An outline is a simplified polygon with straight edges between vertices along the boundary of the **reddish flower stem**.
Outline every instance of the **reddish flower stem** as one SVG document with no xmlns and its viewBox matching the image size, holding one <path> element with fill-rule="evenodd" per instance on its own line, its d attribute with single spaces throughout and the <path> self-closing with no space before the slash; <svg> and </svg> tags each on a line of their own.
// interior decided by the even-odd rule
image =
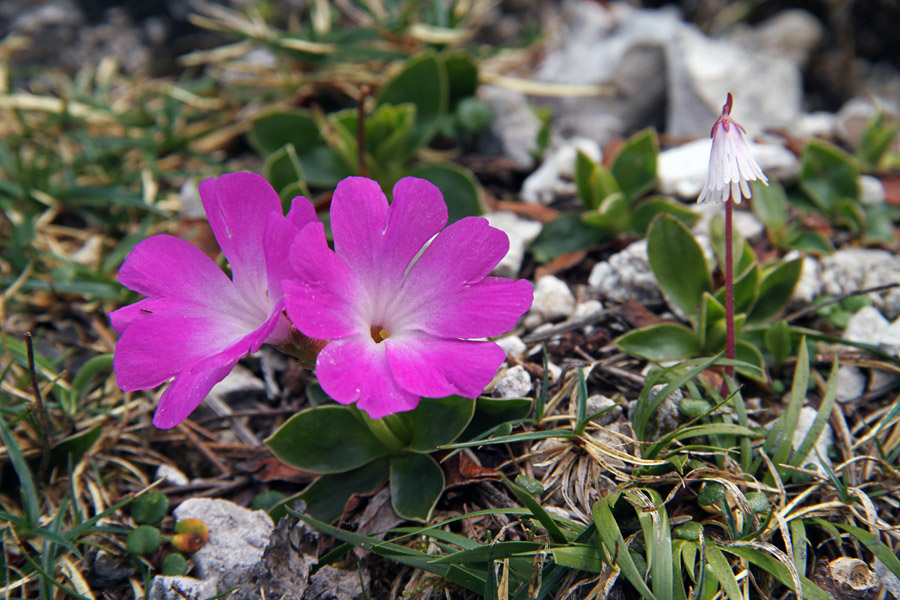
<svg viewBox="0 0 900 600">
<path fill-rule="evenodd" d="M 726 358 L 734 360 L 735 355 L 734 297 L 733 256 L 732 230 L 733 202 L 730 193 L 726 201 L 725 226 L 725 300 L 726 322 Z M 727 377 L 734 378 L 734 366 L 728 365 L 725 370 Z"/>
</svg>

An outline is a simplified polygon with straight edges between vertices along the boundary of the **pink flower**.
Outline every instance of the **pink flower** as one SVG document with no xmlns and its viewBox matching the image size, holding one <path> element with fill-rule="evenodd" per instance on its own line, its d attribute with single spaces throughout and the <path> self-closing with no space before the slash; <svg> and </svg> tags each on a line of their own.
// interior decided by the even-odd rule
<svg viewBox="0 0 900 600">
<path fill-rule="evenodd" d="M 213 386 L 228 374 L 240 358 L 259 349 L 262 344 L 287 342 L 291 326 L 283 314 L 282 280 L 293 275 L 286 249 L 302 228 L 316 219 L 314 207 L 304 198 L 296 198 L 286 218 L 278 195 L 260 175 L 236 172 L 202 182 L 198 188 L 211 227 L 232 270 L 232 280 L 213 261 L 191 243 L 169 235 L 156 235 L 136 245 L 119 270 L 119 282 L 148 298 L 110 313 L 113 328 L 121 335 L 116 347 L 114 366 L 118 385 L 125 391 L 148 389 L 173 380 L 161 398 L 152 423 L 159 428 L 170 428 L 181 422 L 201 403 Z"/>
<path fill-rule="evenodd" d="M 742 198 L 751 198 L 751 193 L 748 181 L 759 180 L 767 185 L 767 178 L 751 154 L 743 136 L 746 132 L 743 127 L 730 118 L 733 101 L 733 96 L 729 92 L 722 113 L 715 123 L 711 131 L 712 143 L 707 181 L 697 201 L 702 203 L 708 199 L 726 201 L 730 196 L 734 202 L 740 203 Z"/>
<path fill-rule="evenodd" d="M 497 335 L 511 329 L 533 301 L 531 283 L 487 276 L 508 251 L 508 239 L 502 231 L 490 227 L 485 219 L 469 217 L 444 228 L 449 215 L 439 190 L 428 181 L 406 177 L 395 184 L 391 205 L 376 182 L 362 177 L 350 177 L 338 184 L 330 209 L 335 251 L 328 248 L 322 224 L 307 225 L 291 246 L 290 257 L 298 277 L 284 282 L 286 312 L 299 331 L 313 338 L 331 340 L 317 357 L 316 372 L 324 391 L 339 403 L 354 403 L 374 419 L 415 408 L 421 396 L 442 397 L 455 394 L 473 398 L 481 393 L 505 358 L 505 352 L 495 343 L 466 339 Z"/>
</svg>

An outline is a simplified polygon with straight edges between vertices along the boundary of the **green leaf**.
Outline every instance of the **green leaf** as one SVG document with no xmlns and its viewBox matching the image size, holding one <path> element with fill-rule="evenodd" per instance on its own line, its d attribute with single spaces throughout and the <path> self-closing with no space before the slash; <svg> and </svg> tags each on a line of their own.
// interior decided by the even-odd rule
<svg viewBox="0 0 900 600">
<path fill-rule="evenodd" d="M 439 446 L 453 442 L 471 421 L 475 408 L 475 400 L 458 396 L 450 396 L 445 398 L 422 398 L 417 408 L 408 413 L 412 438 L 408 446 L 410 450 L 417 452 L 432 452 Z"/>
<path fill-rule="evenodd" d="M 645 600 L 657 600 L 654 594 L 647 585 L 644 579 L 644 575 L 636 566 L 616 520 L 611 511 L 611 505 L 616 502 L 619 494 L 613 494 L 594 503 L 592 510 L 593 521 L 599 538 L 602 543 L 606 553 L 610 558 L 610 563 L 618 566 L 625 577 Z"/>
<path fill-rule="evenodd" d="M 725 339 L 724 321 L 726 316 L 725 308 L 721 300 L 708 293 L 704 293 L 701 303 L 700 312 L 697 322 L 698 326 L 697 338 L 702 349 L 708 352 L 718 350 L 724 347 Z"/>
<path fill-rule="evenodd" d="M 138 555 L 149 554 L 156 551 L 160 547 L 162 539 L 159 529 L 146 525 L 142 525 L 128 533 L 126 543 L 128 550 L 131 554 Z"/>
<path fill-rule="evenodd" d="M 800 412 L 805 402 L 808 386 L 810 371 L 809 357 L 805 337 L 800 342 L 788 407 L 771 429 L 764 445 L 764 451 L 769 452 L 775 465 L 786 463 L 791 451 L 794 434 L 796 430 Z M 767 483 L 772 483 L 772 477 L 770 473 L 766 477 Z"/>
<path fill-rule="evenodd" d="M 412 135 L 415 122 L 416 110 L 413 104 L 402 104 L 398 105 L 382 104 L 375 109 L 365 120 L 365 149 L 375 163 L 385 165 L 393 163 L 402 164 L 411 153 L 410 148 Z M 357 114 L 353 113 L 352 118 L 348 120 L 348 125 L 352 126 L 354 132 L 357 125 Z"/>
<path fill-rule="evenodd" d="M 596 197 L 594 188 L 592 182 L 597 165 L 594 161 L 579 149 L 576 156 L 575 171 L 575 180 L 577 195 L 586 209 L 591 210 L 597 208 L 600 199 Z"/>
<path fill-rule="evenodd" d="M 759 285 L 758 298 L 747 319 L 748 324 L 759 324 L 766 323 L 773 319 L 782 311 L 789 301 L 801 274 L 803 263 L 803 258 L 798 258 L 779 265 L 765 273 Z"/>
<path fill-rule="evenodd" d="M 554 543 L 563 544 L 568 542 L 568 540 L 551 515 L 523 488 L 504 478 L 504 482 L 517 498 L 532 514 L 541 524 L 546 529 L 549 536 Z"/>
<path fill-rule="evenodd" d="M 787 243 L 787 247 L 818 255 L 829 254 L 836 250 L 830 239 L 821 233 L 814 231 L 795 231 L 790 234 Z"/>
<path fill-rule="evenodd" d="M 610 237 L 630 229 L 630 217 L 628 204 L 624 197 L 621 193 L 616 192 L 606 196 L 602 199 L 597 209 L 583 213 L 581 218 L 586 224 L 599 229 Z"/>
<path fill-rule="evenodd" d="M 445 478 L 441 467 L 428 454 L 410 453 L 391 458 L 390 473 L 391 501 L 396 513 L 403 518 L 421 521 L 428 521 L 432 511 L 444 489 Z"/>
<path fill-rule="evenodd" d="M 555 547 L 551 548 L 550 551 L 556 564 L 568 568 L 593 573 L 599 573 L 603 572 L 605 563 L 601 555 L 596 546 L 585 544 L 577 544 L 573 542 L 565 546 Z"/>
<path fill-rule="evenodd" d="M 293 145 L 296 157 L 302 167 L 301 171 L 305 180 L 311 185 L 323 187 L 333 187 L 340 180 L 355 173 L 355 166 L 351 169 L 327 143 L 320 133 L 318 124 L 310 111 L 302 109 L 294 111 L 270 114 L 257 119 L 254 123 L 249 134 L 250 141 L 263 156 L 273 154 L 288 144 Z"/>
<path fill-rule="evenodd" d="M 890 247 L 894 242 L 894 227 L 890 212 L 888 207 L 883 205 L 865 207 L 866 222 L 865 231 L 865 236 L 868 241 L 885 243 Z"/>
<path fill-rule="evenodd" d="M 653 128 L 648 128 L 633 135 L 616 155 L 610 169 L 622 192 L 629 203 L 635 200 L 653 188 L 656 181 L 657 159 L 659 151 L 659 144 L 656 132 Z"/>
<path fill-rule="evenodd" d="M 757 381 L 765 382 L 767 379 L 765 368 L 765 361 L 759 349 L 745 340 L 739 339 L 735 342 L 735 358 L 737 362 L 735 365 L 735 370 L 742 375 Z"/>
<path fill-rule="evenodd" d="M 765 342 L 766 350 L 772 355 L 776 368 L 780 367 L 790 354 L 791 348 L 790 328 L 785 320 L 779 320 L 765 330 Z"/>
<path fill-rule="evenodd" d="M 672 600 L 674 588 L 672 544 L 671 531 L 665 506 L 657 491 L 650 489 L 632 489 L 624 492 L 624 497 L 629 499 L 635 508 L 643 533 L 648 565 L 650 569 L 652 590 L 657 600 Z"/>
<path fill-rule="evenodd" d="M 631 229 L 640 236 L 645 236 L 653 218 L 660 214 L 669 214 L 685 224 L 690 226 L 698 219 L 698 215 L 687 206 L 678 202 L 674 202 L 663 196 L 653 196 L 638 203 L 631 214 Z"/>
<path fill-rule="evenodd" d="M 880 112 L 868 121 L 856 149 L 855 156 L 871 169 L 877 169 L 888 150 L 900 127 L 898 123 L 885 124 L 884 112 Z"/>
<path fill-rule="evenodd" d="M 463 440 L 467 440 L 503 423 L 524 419 L 531 411 L 533 404 L 533 400 L 529 398 L 494 398 L 486 396 L 480 396 L 476 399 L 474 415 L 465 430 L 459 437 Z"/>
<path fill-rule="evenodd" d="M 439 57 L 443 64 L 447 76 L 448 88 L 449 109 L 453 109 L 463 100 L 475 96 L 479 83 L 479 74 L 478 63 L 467 54 L 461 51 L 449 53 L 442 53 Z"/>
<path fill-rule="evenodd" d="M 838 382 L 838 372 L 839 362 L 835 357 L 826 385 L 826 389 L 815 418 L 806 435 L 793 454 L 788 464 L 799 468 L 816 443 L 829 420 L 836 402 Z"/>
<path fill-rule="evenodd" d="M 813 140 L 806 147 L 801 158 L 800 181 L 801 187 L 821 211 L 831 218 L 841 199 L 858 201 L 860 194 L 858 182 L 859 171 L 852 157 L 834 145 L 821 140 Z"/>
<path fill-rule="evenodd" d="M 31 472 L 18 445 L 6 426 L 4 419 L 0 418 L 0 438 L 7 450 L 8 457 L 19 479 L 19 491 L 22 503 L 22 507 L 28 529 L 38 526 L 40 517 L 40 501 L 38 497 Z"/>
<path fill-rule="evenodd" d="M 450 224 L 467 216 L 478 216 L 485 212 L 482 188 L 472 173 L 468 169 L 452 163 L 434 163 L 416 166 L 408 171 L 408 175 L 422 178 L 428 180 L 440 189 L 448 209 Z"/>
<path fill-rule="evenodd" d="M 99 438 L 103 428 L 98 425 L 90 429 L 78 432 L 62 440 L 51 449 L 48 465 L 65 471 L 70 463 L 74 467 L 93 446 Z M 34 459 L 31 467 L 36 468 L 41 459 Z"/>
<path fill-rule="evenodd" d="M 331 522 L 337 519 L 342 514 L 347 502 L 355 494 L 363 494 L 371 492 L 389 477 L 389 458 L 382 457 L 351 471 L 323 475 L 307 487 L 300 496 L 306 503 L 308 513 L 321 520 Z"/>
<path fill-rule="evenodd" d="M 133 503 L 131 509 L 131 515 L 135 522 L 150 525 L 154 525 L 162 520 L 168 512 L 169 506 L 169 501 L 165 494 L 154 491 L 150 491 L 136 498 Z"/>
<path fill-rule="evenodd" d="M 660 215 L 652 223 L 648 232 L 647 249 L 650 266 L 663 292 L 688 315 L 696 315 L 699 311 L 703 292 L 712 292 L 712 280 L 703 252 L 686 226 L 670 215 Z"/>
<path fill-rule="evenodd" d="M 752 210 L 769 231 L 776 230 L 786 227 L 788 222 L 788 201 L 784 189 L 778 181 L 774 180 L 769 181 L 769 185 L 765 185 L 760 180 L 750 182 L 752 196 L 751 201 Z"/>
<path fill-rule="evenodd" d="M 539 542 L 521 541 L 512 541 L 508 542 L 497 542 L 479 546 L 475 548 L 463 550 L 445 555 L 435 559 L 433 563 L 466 564 L 484 562 L 492 560 L 500 560 L 522 553 L 533 552 L 540 549 L 543 544 Z"/>
<path fill-rule="evenodd" d="M 580 213 L 568 213 L 560 216 L 556 219 L 545 225 L 538 237 L 531 245 L 531 250 L 537 262 L 544 263 L 566 253 L 586 249 L 609 237 L 607 233 L 583 222 Z"/>
<path fill-rule="evenodd" d="M 166 556 L 162 563 L 161 574 L 165 576 L 182 576 L 187 574 L 188 570 L 188 564 L 186 559 L 181 554 L 175 553 L 171 553 Z"/>
<path fill-rule="evenodd" d="M 293 416 L 274 432 L 265 442 L 275 456 L 290 466 L 317 473 L 337 473 L 354 469 L 388 454 L 389 450 L 377 438 L 355 413 L 353 408 L 347 406 L 327 405 L 304 410 Z"/>
<path fill-rule="evenodd" d="M 413 103 L 416 108 L 416 121 L 410 137 L 410 150 L 413 151 L 429 141 L 436 132 L 448 109 L 448 81 L 444 65 L 434 52 L 426 52 L 408 62 L 403 69 L 380 90 L 376 98 L 377 105 Z"/>
<path fill-rule="evenodd" d="M 707 548 L 706 558 L 710 569 L 721 585 L 727 596 L 730 600 L 745 600 L 735 576 L 734 571 L 722 552 L 718 547 L 713 546 Z"/>
<path fill-rule="evenodd" d="M 697 337 L 693 331 L 679 324 L 663 323 L 635 330 L 625 334 L 616 340 L 616 345 L 622 352 L 650 360 L 659 361 L 672 360 L 699 355 L 701 349 Z"/>
<path fill-rule="evenodd" d="M 71 416 L 75 415 L 88 388 L 97 375 L 111 367 L 113 362 L 113 353 L 106 353 L 91 358 L 80 367 L 70 386 L 67 409 L 67 413 Z"/>
</svg>

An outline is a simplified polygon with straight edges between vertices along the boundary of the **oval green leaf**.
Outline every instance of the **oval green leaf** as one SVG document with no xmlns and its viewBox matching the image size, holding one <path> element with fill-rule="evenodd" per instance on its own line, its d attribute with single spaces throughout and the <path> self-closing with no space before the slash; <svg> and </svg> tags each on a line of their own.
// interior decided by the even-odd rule
<svg viewBox="0 0 900 600">
<path fill-rule="evenodd" d="M 686 327 L 678 324 L 664 323 L 635 330 L 624 335 L 616 340 L 616 345 L 622 352 L 654 361 L 671 360 L 695 356 L 700 353 L 700 345 L 694 332 Z"/>
<path fill-rule="evenodd" d="M 436 132 L 448 109 L 448 90 L 447 75 L 443 64 L 433 52 L 428 52 L 409 61 L 403 70 L 383 87 L 377 95 L 377 104 L 396 104 L 413 103 L 416 108 L 416 119 L 410 138 L 410 152 L 427 143 Z"/>
<path fill-rule="evenodd" d="M 632 202 L 652 189 L 656 183 L 657 158 L 659 151 L 659 144 L 655 129 L 647 128 L 631 137 L 614 158 L 610 170 L 618 185 L 627 200 Z"/>
<path fill-rule="evenodd" d="M 661 289 L 672 301 L 688 315 L 693 316 L 698 313 L 703 292 L 712 292 L 712 280 L 703 252 L 691 233 L 685 225 L 670 215 L 660 215 L 651 224 L 648 234 L 647 248 L 650 265 Z"/>
<path fill-rule="evenodd" d="M 395 512 L 403 518 L 420 521 L 427 521 L 444 488 L 445 478 L 441 467 L 428 454 L 407 453 L 391 458 L 390 473 L 390 483 L 392 502 Z"/>
<path fill-rule="evenodd" d="M 417 408 L 408 413 L 412 437 L 408 449 L 417 452 L 432 452 L 439 446 L 450 443 L 456 439 L 469 423 L 472 418 L 475 408 L 475 400 L 458 396 L 450 396 L 445 398 L 422 398 Z"/>
<path fill-rule="evenodd" d="M 265 442 L 276 457 L 293 467 L 316 473 L 337 473 L 354 469 L 388 454 L 388 450 L 354 413 L 354 409 L 346 406 L 328 405 L 309 409 L 294 415 L 273 433 Z"/>
<path fill-rule="evenodd" d="M 389 476 L 389 458 L 383 457 L 353 470 L 337 474 L 326 474 L 315 481 L 299 496 L 306 502 L 306 512 L 316 518 L 327 522 L 331 522 L 339 518 L 352 495 L 359 494 L 365 494 L 373 491 Z"/>
<path fill-rule="evenodd" d="M 422 178 L 428 180 L 439 188 L 448 207 L 449 221 L 451 223 L 468 216 L 478 216 L 485 212 L 482 188 L 471 171 L 458 165 L 450 163 L 422 164 L 411 169 L 408 175 Z"/>
<path fill-rule="evenodd" d="M 782 264 L 778 266 L 764 275 L 759 285 L 758 298 L 747 320 L 748 324 L 759 324 L 768 322 L 777 316 L 787 304 L 799 279 L 802 270 L 803 258 L 798 258 Z"/>
</svg>

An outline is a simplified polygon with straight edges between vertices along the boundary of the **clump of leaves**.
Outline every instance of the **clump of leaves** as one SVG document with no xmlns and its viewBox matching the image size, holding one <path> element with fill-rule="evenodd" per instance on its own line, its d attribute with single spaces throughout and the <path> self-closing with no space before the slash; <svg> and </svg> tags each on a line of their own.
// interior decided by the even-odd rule
<svg viewBox="0 0 900 600">
<path fill-rule="evenodd" d="M 564 253 L 582 249 L 620 234 L 644 236 L 654 216 L 661 213 L 669 214 L 690 225 L 698 216 L 685 206 L 662 196 L 646 196 L 656 185 L 656 174 L 659 145 L 655 129 L 648 128 L 630 137 L 616 154 L 609 167 L 595 162 L 579 150 L 576 160 L 575 181 L 578 195 L 585 211 L 566 213 L 547 224 L 531 248 L 537 260 L 543 262 L 550 260 Z"/>
<path fill-rule="evenodd" d="M 648 233 L 648 255 L 651 269 L 666 297 L 686 315 L 691 327 L 673 323 L 661 323 L 632 331 L 618 338 L 616 344 L 624 352 L 651 360 L 664 361 L 720 353 L 725 346 L 725 288 L 714 289 L 712 276 L 702 249 L 686 226 L 671 216 L 661 215 L 654 220 Z M 774 321 L 788 303 L 801 273 L 802 258 L 761 266 L 753 250 L 746 241 L 736 239 L 734 251 L 735 261 L 734 295 L 735 303 L 736 358 L 746 364 L 739 367 L 743 374 L 758 379 L 765 379 L 765 356 L 784 357 L 791 349 L 790 338 L 783 335 L 766 335 Z M 781 332 L 786 325 L 779 325 L 776 331 Z"/>
<path fill-rule="evenodd" d="M 256 120 L 250 133 L 250 139 L 259 152 L 266 157 L 265 176 L 286 201 L 297 195 L 310 195 L 310 188 L 331 189 L 343 178 L 353 175 L 366 175 L 375 179 L 388 191 L 401 177 L 414 176 L 429 179 L 440 188 L 447 203 L 451 221 L 483 213 L 482 191 L 473 174 L 463 167 L 445 162 L 423 160 L 419 151 L 427 146 L 439 131 L 463 127 L 475 130 L 484 123 L 484 116 L 471 106 L 478 83 L 478 71 L 476 63 L 463 54 L 426 52 L 408 61 L 402 70 L 377 91 L 374 111 L 365 115 L 357 107 L 326 114 L 319 110 L 300 109 L 270 113 Z"/>
<path fill-rule="evenodd" d="M 386 479 L 390 480 L 391 500 L 395 512 L 401 517 L 422 521 L 427 521 L 444 488 L 445 480 L 441 467 L 431 455 L 440 446 L 451 443 L 463 434 L 473 434 L 470 423 L 478 429 L 494 425 L 507 419 L 523 417 L 531 407 L 530 400 L 498 401 L 487 398 L 476 400 L 452 396 L 440 399 L 423 398 L 416 409 L 380 419 L 372 419 L 354 407 L 329 404 L 302 411 L 285 422 L 266 442 L 273 454 L 288 465 L 322 475 L 298 496 L 305 501 L 309 514 L 327 522 L 338 519 L 351 495 L 371 492 Z"/>
</svg>

